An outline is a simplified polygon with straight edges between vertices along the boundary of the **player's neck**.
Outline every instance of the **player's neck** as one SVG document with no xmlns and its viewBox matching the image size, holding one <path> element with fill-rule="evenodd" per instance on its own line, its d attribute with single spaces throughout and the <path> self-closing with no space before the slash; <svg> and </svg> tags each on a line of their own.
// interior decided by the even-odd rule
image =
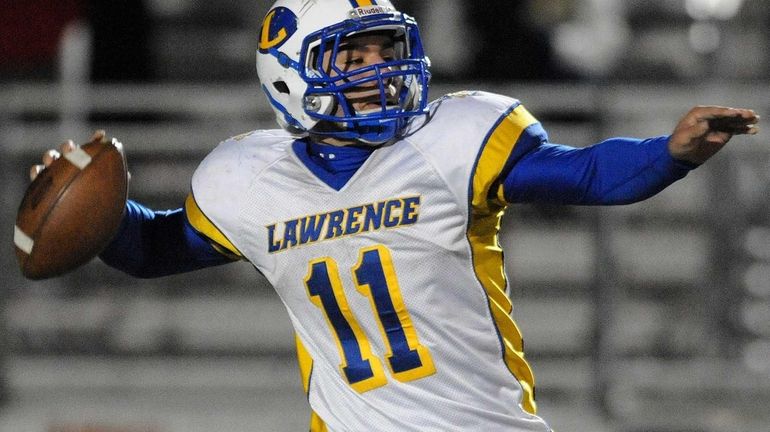
<svg viewBox="0 0 770 432">
<path fill-rule="evenodd" d="M 366 161 L 376 149 L 371 147 L 351 146 L 334 146 L 310 140 L 301 140 L 294 143 L 293 148 L 296 154 L 309 170 L 314 173 L 317 177 L 331 187 L 339 191 L 353 176 Z"/>
<path fill-rule="evenodd" d="M 362 164 L 371 154 L 376 149 L 372 147 L 356 145 L 339 146 L 318 142 L 308 141 L 307 153 L 318 161 L 328 169 L 334 172 L 341 170 L 355 169 Z"/>
</svg>

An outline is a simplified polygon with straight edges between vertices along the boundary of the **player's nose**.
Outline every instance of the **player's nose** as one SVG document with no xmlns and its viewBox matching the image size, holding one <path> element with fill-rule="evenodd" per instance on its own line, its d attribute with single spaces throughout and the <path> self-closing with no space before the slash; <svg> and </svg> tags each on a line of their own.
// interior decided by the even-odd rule
<svg viewBox="0 0 770 432">
<path fill-rule="evenodd" d="M 371 63 L 372 64 L 379 65 L 383 65 L 380 69 L 380 71 L 388 71 L 392 70 L 392 66 L 385 66 L 383 64 L 387 63 L 388 61 L 380 52 L 376 52 L 371 54 L 372 58 L 370 59 Z"/>
</svg>

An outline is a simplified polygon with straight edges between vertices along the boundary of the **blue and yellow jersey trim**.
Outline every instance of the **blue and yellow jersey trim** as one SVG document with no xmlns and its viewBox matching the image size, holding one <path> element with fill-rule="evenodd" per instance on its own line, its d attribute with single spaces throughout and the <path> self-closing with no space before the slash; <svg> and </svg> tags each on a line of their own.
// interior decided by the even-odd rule
<svg viewBox="0 0 770 432">
<path fill-rule="evenodd" d="M 234 259 L 243 259 L 244 255 L 239 251 L 227 237 L 204 213 L 198 205 L 192 193 L 188 195 L 185 204 L 185 214 L 192 227 L 201 234 L 210 240 L 213 247 L 222 254 Z"/>
<path fill-rule="evenodd" d="M 313 368 L 313 360 L 309 353 L 300 339 L 299 335 L 295 334 L 295 342 L 297 350 L 298 363 L 303 387 L 306 395 L 309 395 L 310 382 Z M 313 411 L 311 411 L 311 417 L 309 429 L 309 432 L 327 432 L 327 427 L 321 418 Z"/>
<path fill-rule="evenodd" d="M 507 282 L 504 270 L 503 252 L 498 240 L 501 219 L 506 206 L 499 179 L 517 143 L 526 129 L 538 121 L 521 105 L 514 105 L 502 116 L 487 136 L 479 153 L 473 170 L 469 187 L 470 214 L 467 232 L 467 237 L 471 246 L 475 274 L 487 294 L 491 314 L 497 328 L 505 364 L 521 385 L 523 392 L 522 407 L 526 411 L 535 415 L 537 410 L 534 396 L 534 375 L 524 356 L 521 332 L 511 316 L 512 304 L 506 292 Z"/>
<path fill-rule="evenodd" d="M 498 122 L 487 136 L 474 168 L 471 187 L 472 207 L 483 212 L 488 211 L 488 199 L 493 193 L 499 203 L 504 203 L 502 183 L 498 180 L 515 147 L 525 130 L 538 122 L 522 105 L 518 104 L 510 109 Z"/>
</svg>

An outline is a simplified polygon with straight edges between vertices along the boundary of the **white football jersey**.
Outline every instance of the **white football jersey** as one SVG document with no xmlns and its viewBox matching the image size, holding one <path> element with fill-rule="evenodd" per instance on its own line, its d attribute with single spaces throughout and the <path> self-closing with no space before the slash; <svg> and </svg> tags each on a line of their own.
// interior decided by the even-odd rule
<svg viewBox="0 0 770 432">
<path fill-rule="evenodd" d="M 536 413 L 533 375 L 523 355 L 521 334 L 511 317 L 512 309 L 497 236 L 504 207 L 498 177 L 524 129 L 537 122 L 516 100 L 492 94 L 465 92 L 447 96 L 432 104 L 429 118 L 414 119 L 404 139 L 375 151 L 339 191 L 317 178 L 292 149 L 297 138 L 281 130 L 257 131 L 223 142 L 199 165 L 185 209 L 192 225 L 228 252 L 247 259 L 270 281 L 284 303 L 296 331 L 301 370 L 314 416 L 310 430 L 349 431 L 550 431 Z"/>
</svg>

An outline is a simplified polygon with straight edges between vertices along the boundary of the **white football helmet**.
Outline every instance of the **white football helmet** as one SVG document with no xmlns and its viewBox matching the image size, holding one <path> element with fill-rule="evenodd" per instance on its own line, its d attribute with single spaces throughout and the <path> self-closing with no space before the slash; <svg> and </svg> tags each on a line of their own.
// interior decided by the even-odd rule
<svg viewBox="0 0 770 432">
<path fill-rule="evenodd" d="M 283 128 L 298 134 L 311 133 L 378 146 L 396 137 L 403 129 L 409 117 L 427 114 L 428 83 L 430 78 L 429 61 L 424 53 L 416 22 L 413 18 L 396 10 L 389 0 L 278 0 L 264 18 L 260 34 L 257 55 L 257 68 L 263 89 L 276 114 L 278 122 Z M 393 39 L 397 56 L 382 63 L 352 70 L 344 71 L 333 65 L 323 65 L 323 53 L 330 52 L 333 59 L 339 51 L 339 45 L 347 37 L 369 32 L 383 32 Z M 345 96 L 345 91 L 375 81 L 380 91 L 379 109 L 357 112 Z"/>
</svg>

